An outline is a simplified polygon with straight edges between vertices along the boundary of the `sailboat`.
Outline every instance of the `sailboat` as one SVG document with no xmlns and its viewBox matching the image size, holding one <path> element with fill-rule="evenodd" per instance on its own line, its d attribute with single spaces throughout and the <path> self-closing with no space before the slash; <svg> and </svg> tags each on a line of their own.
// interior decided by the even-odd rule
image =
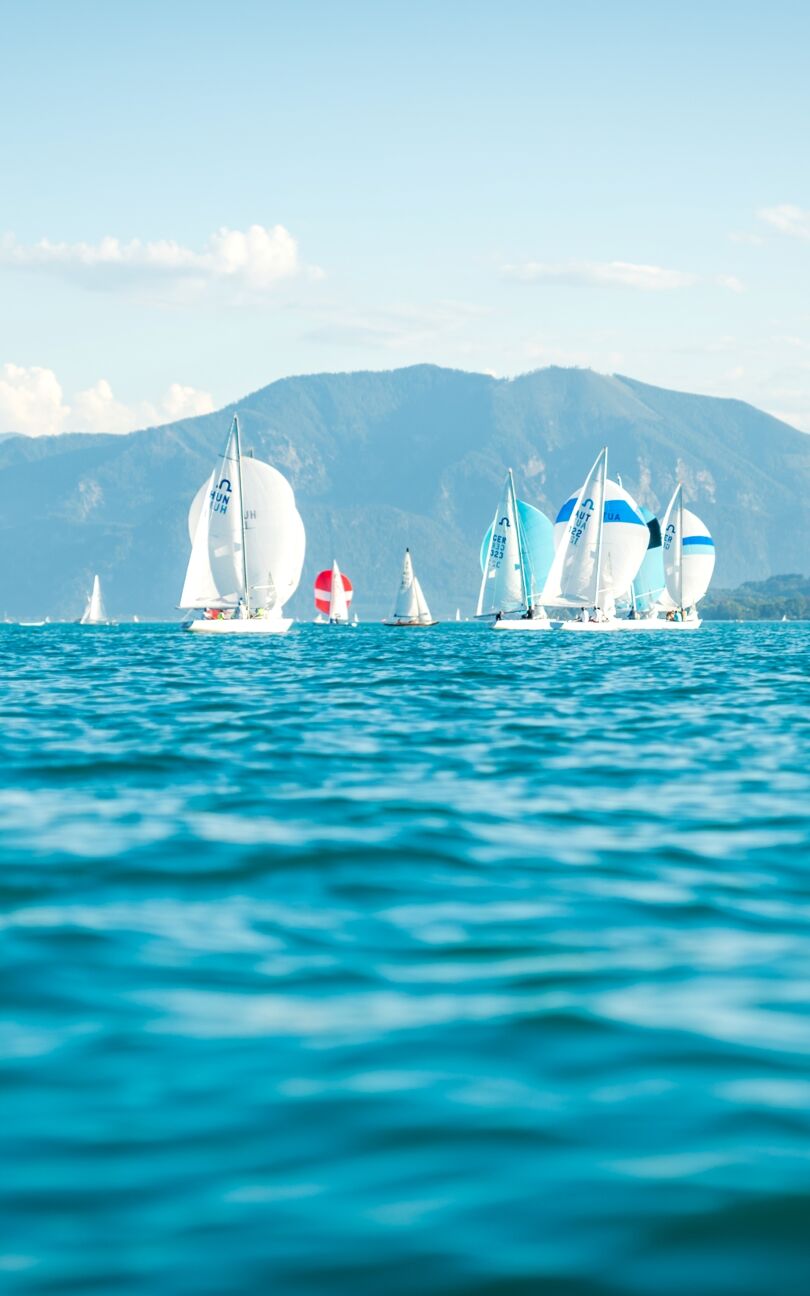
<svg viewBox="0 0 810 1296">
<path fill-rule="evenodd" d="M 678 483 L 666 511 L 662 524 L 664 571 L 666 590 L 658 605 L 668 613 L 662 624 L 666 629 L 689 630 L 698 628 L 701 624 L 696 605 L 708 590 L 715 564 L 715 546 L 707 527 L 694 513 L 684 507 L 682 483 Z"/>
<path fill-rule="evenodd" d="M 457 607 L 455 615 L 455 622 L 457 623 L 461 622 L 460 608 Z"/>
<path fill-rule="evenodd" d="M 275 467 L 242 453 L 239 421 L 234 415 L 222 459 L 192 500 L 188 521 L 192 547 L 179 607 L 203 611 L 203 616 L 186 623 L 191 632 L 215 634 L 278 634 L 286 632 L 293 621 L 283 616 L 283 605 L 297 589 L 304 560 L 305 532 L 290 483 Z"/>
<path fill-rule="evenodd" d="M 623 488 L 607 478 L 608 449 L 602 448 L 580 491 L 563 505 L 556 519 L 557 547 L 542 593 L 543 605 L 581 609 L 579 619 L 562 621 L 563 630 L 590 631 L 616 630 L 620 626 L 615 614 L 617 598 L 629 588 L 642 562 L 649 543 L 649 531 L 635 501 Z"/>
<path fill-rule="evenodd" d="M 509 468 L 495 515 L 487 537 L 486 557 L 481 559 L 483 572 L 476 612 L 477 617 L 494 616 L 494 630 L 550 630 L 551 624 L 536 592 L 534 563 L 524 520 L 535 514 L 546 523 L 547 536 L 541 530 L 540 539 L 545 543 L 546 551 L 540 561 L 543 569 L 539 574 L 540 583 L 544 579 L 553 551 L 551 523 L 537 510 L 517 501 L 512 470 Z"/>
<path fill-rule="evenodd" d="M 349 609 L 353 596 L 353 586 L 348 577 L 340 571 L 337 561 L 333 561 L 332 570 L 325 570 L 319 573 L 314 583 L 315 605 L 318 612 L 327 616 L 329 625 L 349 625 Z M 323 615 L 316 618 L 318 624 L 326 624 Z"/>
<path fill-rule="evenodd" d="M 431 614 L 418 580 L 414 573 L 410 551 L 406 547 L 400 587 L 398 592 L 392 617 L 385 620 L 384 624 L 392 626 L 409 627 L 430 626 L 436 624 Z"/>
<path fill-rule="evenodd" d="M 89 597 L 84 611 L 80 619 L 80 625 L 110 625 L 105 609 L 101 592 L 100 579 L 97 573 L 93 582 L 92 591 Z"/>
</svg>

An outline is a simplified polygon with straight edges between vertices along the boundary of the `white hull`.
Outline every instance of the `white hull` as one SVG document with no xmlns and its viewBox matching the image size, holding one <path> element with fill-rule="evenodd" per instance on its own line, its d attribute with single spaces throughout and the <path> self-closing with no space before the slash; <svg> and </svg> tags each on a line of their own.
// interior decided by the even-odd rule
<svg viewBox="0 0 810 1296">
<path fill-rule="evenodd" d="M 389 627 L 406 628 L 425 628 L 430 626 L 437 625 L 436 621 L 403 620 L 391 619 L 386 619 L 381 623 Z"/>
<path fill-rule="evenodd" d="M 552 629 L 550 619 L 544 618 L 528 619 L 530 618 L 510 619 L 503 618 L 495 621 L 492 628 L 497 631 L 547 631 Z"/>
<path fill-rule="evenodd" d="M 292 624 L 292 619 L 278 617 L 270 618 L 258 618 L 245 619 L 200 619 L 191 621 L 186 628 L 193 633 L 221 635 L 279 635 L 287 632 Z"/>
</svg>

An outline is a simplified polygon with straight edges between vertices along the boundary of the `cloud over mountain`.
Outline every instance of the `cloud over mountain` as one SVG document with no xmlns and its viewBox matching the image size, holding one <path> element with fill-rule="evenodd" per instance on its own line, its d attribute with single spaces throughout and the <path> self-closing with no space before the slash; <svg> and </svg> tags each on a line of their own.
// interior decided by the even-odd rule
<svg viewBox="0 0 810 1296">
<path fill-rule="evenodd" d="M 68 402 L 56 374 L 49 368 L 6 363 L 0 367 L 0 433 L 17 432 L 32 436 L 51 436 L 67 431 L 80 431 L 106 433 L 125 433 L 146 425 L 152 426 L 211 412 L 215 406 L 210 393 L 174 382 L 157 402 L 143 401 L 127 404 L 116 398 L 109 382 L 102 378 L 90 387 L 77 393 Z"/>
<path fill-rule="evenodd" d="M 296 239 L 282 224 L 267 227 L 255 223 L 243 231 L 222 227 L 212 234 L 201 249 L 194 249 L 173 240 L 145 241 L 137 238 L 126 241 L 108 235 L 97 242 L 56 242 L 46 238 L 31 244 L 19 243 L 12 234 L 0 239 L 0 264 L 59 275 L 93 287 L 107 290 L 153 284 L 194 284 L 198 289 L 213 285 L 223 285 L 249 293 L 267 294 L 281 282 L 301 276 L 318 277 L 322 272 L 301 262 Z"/>
</svg>

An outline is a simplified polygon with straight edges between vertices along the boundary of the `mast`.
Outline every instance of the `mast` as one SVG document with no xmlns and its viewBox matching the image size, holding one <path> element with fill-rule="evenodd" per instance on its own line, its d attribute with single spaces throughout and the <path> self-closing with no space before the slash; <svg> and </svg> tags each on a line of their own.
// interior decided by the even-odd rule
<svg viewBox="0 0 810 1296">
<path fill-rule="evenodd" d="M 245 508 L 243 490 L 241 445 L 238 419 L 235 414 L 233 422 L 237 464 L 237 475 L 239 486 L 241 542 L 242 556 L 242 574 L 245 604 L 247 615 L 250 616 L 250 597 L 248 583 L 246 545 Z"/>
<path fill-rule="evenodd" d="M 523 554 L 522 535 L 512 469 L 508 468 L 508 474 L 511 504 L 517 542 L 521 585 L 524 606 L 529 610 L 531 605 L 527 588 Z"/>
<path fill-rule="evenodd" d="M 678 575 L 678 604 L 681 612 L 683 615 L 683 493 L 682 484 L 679 482 L 678 491 L 678 530 L 677 534 L 678 554 L 677 553 L 678 561 L 677 567 Z"/>
<path fill-rule="evenodd" d="M 596 580 L 595 584 L 596 604 L 597 610 L 600 606 L 600 587 L 602 559 L 604 517 L 607 471 L 607 447 L 603 447 L 603 452 L 599 514 L 598 519 L 596 565 Z"/>
</svg>

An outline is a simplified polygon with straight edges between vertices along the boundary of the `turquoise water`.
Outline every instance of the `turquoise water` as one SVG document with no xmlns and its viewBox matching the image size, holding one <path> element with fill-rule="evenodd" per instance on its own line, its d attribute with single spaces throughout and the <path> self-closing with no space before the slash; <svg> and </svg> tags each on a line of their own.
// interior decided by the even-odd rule
<svg viewBox="0 0 810 1296">
<path fill-rule="evenodd" d="M 366 625 L 353 632 L 306 626 L 277 641 L 199 641 L 170 627 L 1 629 L 2 1024 L 0 1028 L 0 1290 L 15 1293 L 301 1294 L 305 1296 L 490 1296 L 804 1292 L 810 1285 L 810 626 L 712 625 L 685 636 L 502 636 L 465 624 L 407 633 Z"/>
</svg>

